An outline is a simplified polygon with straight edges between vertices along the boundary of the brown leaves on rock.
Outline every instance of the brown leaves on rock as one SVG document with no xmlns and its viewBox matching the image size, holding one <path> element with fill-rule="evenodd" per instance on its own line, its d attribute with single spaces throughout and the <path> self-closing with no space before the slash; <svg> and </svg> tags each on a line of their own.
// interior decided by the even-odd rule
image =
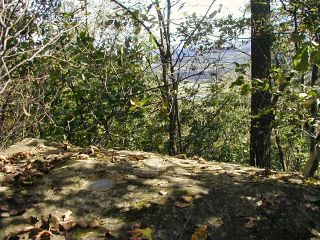
<svg viewBox="0 0 320 240">
<path fill-rule="evenodd" d="M 61 218 L 61 219 L 57 217 L 50 214 L 47 218 L 43 216 L 40 218 L 31 216 L 29 219 L 29 223 L 31 226 L 24 227 L 19 231 L 9 234 L 5 239 L 11 240 L 16 239 L 20 239 L 20 235 L 24 234 L 28 234 L 28 239 L 40 240 L 44 240 L 51 239 L 52 236 L 57 235 L 65 236 L 67 233 L 77 227 L 80 228 L 87 228 L 91 229 L 99 227 L 100 223 L 95 219 L 87 221 L 81 219 L 78 221 L 74 221 L 70 219 L 72 212 L 68 210 Z"/>
<path fill-rule="evenodd" d="M 60 230 L 66 232 L 70 231 L 72 229 L 77 226 L 77 223 L 73 221 L 69 220 L 70 221 L 60 222 L 59 224 Z"/>
<path fill-rule="evenodd" d="M 178 207 L 179 208 L 185 208 L 191 206 L 191 204 L 189 203 L 178 201 L 177 200 L 174 204 L 174 206 Z"/>
<path fill-rule="evenodd" d="M 174 207 L 175 206 L 179 208 L 184 208 L 188 207 L 192 205 L 193 197 L 189 195 L 182 195 L 180 200 L 179 200 L 174 203 Z"/>
<path fill-rule="evenodd" d="M 140 228 L 136 228 L 131 231 L 128 231 L 128 233 L 130 236 L 129 240 L 152 240 L 152 229 L 148 227 L 149 228 L 143 228 L 145 229 Z"/>
<path fill-rule="evenodd" d="M 249 217 L 245 219 L 247 219 L 247 221 L 244 226 L 244 227 L 248 229 L 252 229 L 256 226 L 257 222 L 257 218 L 253 217 Z"/>
<path fill-rule="evenodd" d="M 47 173 L 55 166 L 57 162 L 61 162 L 67 159 L 70 156 L 64 156 L 64 154 L 51 154 L 47 156 L 42 159 L 39 158 L 35 159 L 29 159 L 33 154 L 29 152 L 20 152 L 8 157 L 0 159 L 0 171 L 6 174 L 5 182 L 8 183 L 16 182 L 29 183 L 25 181 L 27 181 L 33 178 L 33 177 L 37 177 L 42 176 Z"/>
<path fill-rule="evenodd" d="M 15 203 L 13 199 L 12 198 L 9 204 L 4 204 L 0 203 L 0 219 L 3 218 L 8 218 L 10 217 L 19 215 L 24 213 L 25 211 L 25 209 L 21 207 L 23 206 L 18 207 L 17 205 L 19 205 Z"/>
<path fill-rule="evenodd" d="M 33 238 L 36 240 L 50 240 L 53 235 L 50 231 L 46 230 L 44 230 L 40 232 Z"/>
<path fill-rule="evenodd" d="M 196 229 L 196 230 L 193 234 L 191 238 L 191 240 L 205 240 L 207 239 L 208 231 L 208 226 L 209 225 L 205 224 L 201 226 Z"/>
</svg>

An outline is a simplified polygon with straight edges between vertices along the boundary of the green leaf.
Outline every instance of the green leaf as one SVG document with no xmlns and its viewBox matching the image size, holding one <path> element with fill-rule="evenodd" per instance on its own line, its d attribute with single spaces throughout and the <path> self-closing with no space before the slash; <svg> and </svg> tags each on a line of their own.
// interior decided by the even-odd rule
<svg viewBox="0 0 320 240">
<path fill-rule="evenodd" d="M 310 66 L 310 49 L 307 45 L 306 47 L 302 48 L 294 58 L 294 60 L 293 62 L 295 70 L 299 71 L 300 72 L 304 72 L 308 70 Z"/>
<path fill-rule="evenodd" d="M 150 34 L 149 39 L 149 41 L 152 45 L 153 49 L 156 49 L 157 47 L 155 36 L 152 34 Z"/>
<path fill-rule="evenodd" d="M 212 18 L 213 18 L 217 15 L 218 11 L 214 11 L 207 17 Z"/>
<path fill-rule="evenodd" d="M 141 27 L 142 26 L 138 25 L 135 27 L 134 34 L 138 35 L 141 31 Z"/>
<path fill-rule="evenodd" d="M 240 75 L 236 80 L 236 81 L 233 82 L 230 87 L 231 88 L 235 86 L 240 86 L 244 84 L 244 76 Z"/>
<path fill-rule="evenodd" d="M 247 95 L 251 90 L 251 86 L 247 83 L 246 83 L 242 85 L 241 88 L 241 95 Z"/>
<path fill-rule="evenodd" d="M 109 20 L 105 22 L 105 26 L 108 27 L 114 23 L 114 20 Z"/>
<path fill-rule="evenodd" d="M 114 23 L 116 29 L 120 29 L 121 27 L 121 22 L 117 20 L 115 20 Z"/>
<path fill-rule="evenodd" d="M 294 33 L 292 33 L 291 36 L 291 40 L 294 42 L 300 42 L 304 40 L 304 36 L 300 34 Z"/>
<path fill-rule="evenodd" d="M 318 49 L 315 51 L 313 51 L 312 56 L 312 63 L 318 65 L 316 66 L 320 67 L 320 50 Z"/>
</svg>

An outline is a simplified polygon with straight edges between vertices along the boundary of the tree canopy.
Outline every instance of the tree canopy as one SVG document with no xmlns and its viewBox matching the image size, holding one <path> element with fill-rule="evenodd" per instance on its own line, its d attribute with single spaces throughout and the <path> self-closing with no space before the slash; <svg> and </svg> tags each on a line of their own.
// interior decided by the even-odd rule
<svg viewBox="0 0 320 240">
<path fill-rule="evenodd" d="M 304 171 L 305 176 L 315 176 L 318 166 L 318 83 L 320 58 L 319 41 L 319 4 L 317 0 L 299 1 L 250 1 L 242 17 L 222 16 L 220 7 L 213 1 L 202 15 L 187 12 L 182 19 L 175 19 L 176 12 L 186 9 L 184 1 L 133 1 L 129 2 L 117 0 L 104 1 L 36 1 L 15 0 L 1 2 L 0 28 L 1 32 L 0 41 L 1 72 L 0 85 L 0 141 L 3 148 L 24 137 L 38 137 L 85 146 L 91 144 L 107 147 L 120 147 L 165 153 L 172 155 L 182 154 L 202 156 L 209 160 L 241 163 L 285 171 Z"/>
</svg>

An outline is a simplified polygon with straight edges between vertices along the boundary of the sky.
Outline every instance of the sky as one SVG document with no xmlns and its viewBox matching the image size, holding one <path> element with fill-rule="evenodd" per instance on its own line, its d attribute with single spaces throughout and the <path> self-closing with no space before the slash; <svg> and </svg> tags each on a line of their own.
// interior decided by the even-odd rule
<svg viewBox="0 0 320 240">
<path fill-rule="evenodd" d="M 241 16 L 243 11 L 239 10 L 240 9 L 244 10 L 245 5 L 250 1 L 248 0 L 215 0 L 212 10 L 215 10 L 221 3 L 223 6 L 221 16 L 227 16 L 228 14 L 232 14 L 237 17 Z M 185 3 L 185 7 L 181 10 L 178 12 L 173 13 L 177 16 L 181 17 L 183 16 L 183 12 L 187 12 L 189 14 L 194 12 L 198 15 L 204 14 L 213 0 L 180 0 L 180 3 Z M 99 3 L 103 2 L 103 0 L 93 0 L 94 3 Z M 135 0 L 127 0 L 130 4 L 129 3 L 129 7 L 131 3 L 135 2 Z M 152 2 L 152 0 L 145 0 L 146 4 Z M 120 2 L 126 3 L 126 0 L 122 0 Z M 159 1 L 162 2 L 166 2 L 164 1 Z M 176 1 L 171 1 L 174 2 Z"/>
<path fill-rule="evenodd" d="M 221 4 L 223 5 L 221 13 L 222 16 L 226 16 L 229 14 L 231 14 L 237 17 L 241 16 L 243 12 L 243 10 L 245 6 L 249 1 L 250 0 L 216 0 L 213 6 L 212 10 L 214 10 Z M 192 12 L 196 12 L 198 14 L 204 14 L 207 10 L 208 6 L 211 4 L 212 0 L 187 0 L 183 1 L 186 2 L 185 9 L 184 11 L 188 11 L 188 13 Z"/>
</svg>

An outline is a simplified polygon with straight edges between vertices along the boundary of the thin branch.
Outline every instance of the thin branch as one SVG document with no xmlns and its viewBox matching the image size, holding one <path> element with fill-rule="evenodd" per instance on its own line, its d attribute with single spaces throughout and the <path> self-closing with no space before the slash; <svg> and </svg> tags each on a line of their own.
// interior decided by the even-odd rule
<svg viewBox="0 0 320 240">
<path fill-rule="evenodd" d="M 38 55 L 47 47 L 50 45 L 59 38 L 59 37 L 67 32 L 68 32 L 79 26 L 81 24 L 78 24 L 66 30 L 61 32 L 48 41 L 45 45 L 42 46 L 30 57 L 29 58 L 22 61 L 13 67 L 0 77 L 0 81 L 4 79 L 5 77 L 10 76 L 10 74 L 22 65 L 30 61 L 31 61 Z M 11 81 L 11 79 L 9 79 L 4 85 L 0 91 L 0 94 L 2 94 L 5 90 L 7 86 Z"/>
<path fill-rule="evenodd" d="M 118 5 L 123 9 L 127 11 L 136 21 L 140 23 L 149 34 L 150 36 L 154 36 L 154 35 L 149 27 L 140 19 L 127 7 L 121 3 L 116 0 L 111 0 L 109 1 L 113 2 Z M 154 40 L 156 44 L 159 49 L 161 48 L 161 44 L 158 41 L 158 40 L 154 38 Z"/>
<path fill-rule="evenodd" d="M 189 42 L 202 23 L 207 16 L 216 0 L 212 0 L 212 1 L 205 14 L 201 19 L 195 28 L 184 42 L 184 43 L 177 57 L 177 59 L 174 65 L 173 66 L 175 67 L 179 61 L 180 58 L 182 53 L 183 53 L 184 48 L 189 44 Z"/>
</svg>

